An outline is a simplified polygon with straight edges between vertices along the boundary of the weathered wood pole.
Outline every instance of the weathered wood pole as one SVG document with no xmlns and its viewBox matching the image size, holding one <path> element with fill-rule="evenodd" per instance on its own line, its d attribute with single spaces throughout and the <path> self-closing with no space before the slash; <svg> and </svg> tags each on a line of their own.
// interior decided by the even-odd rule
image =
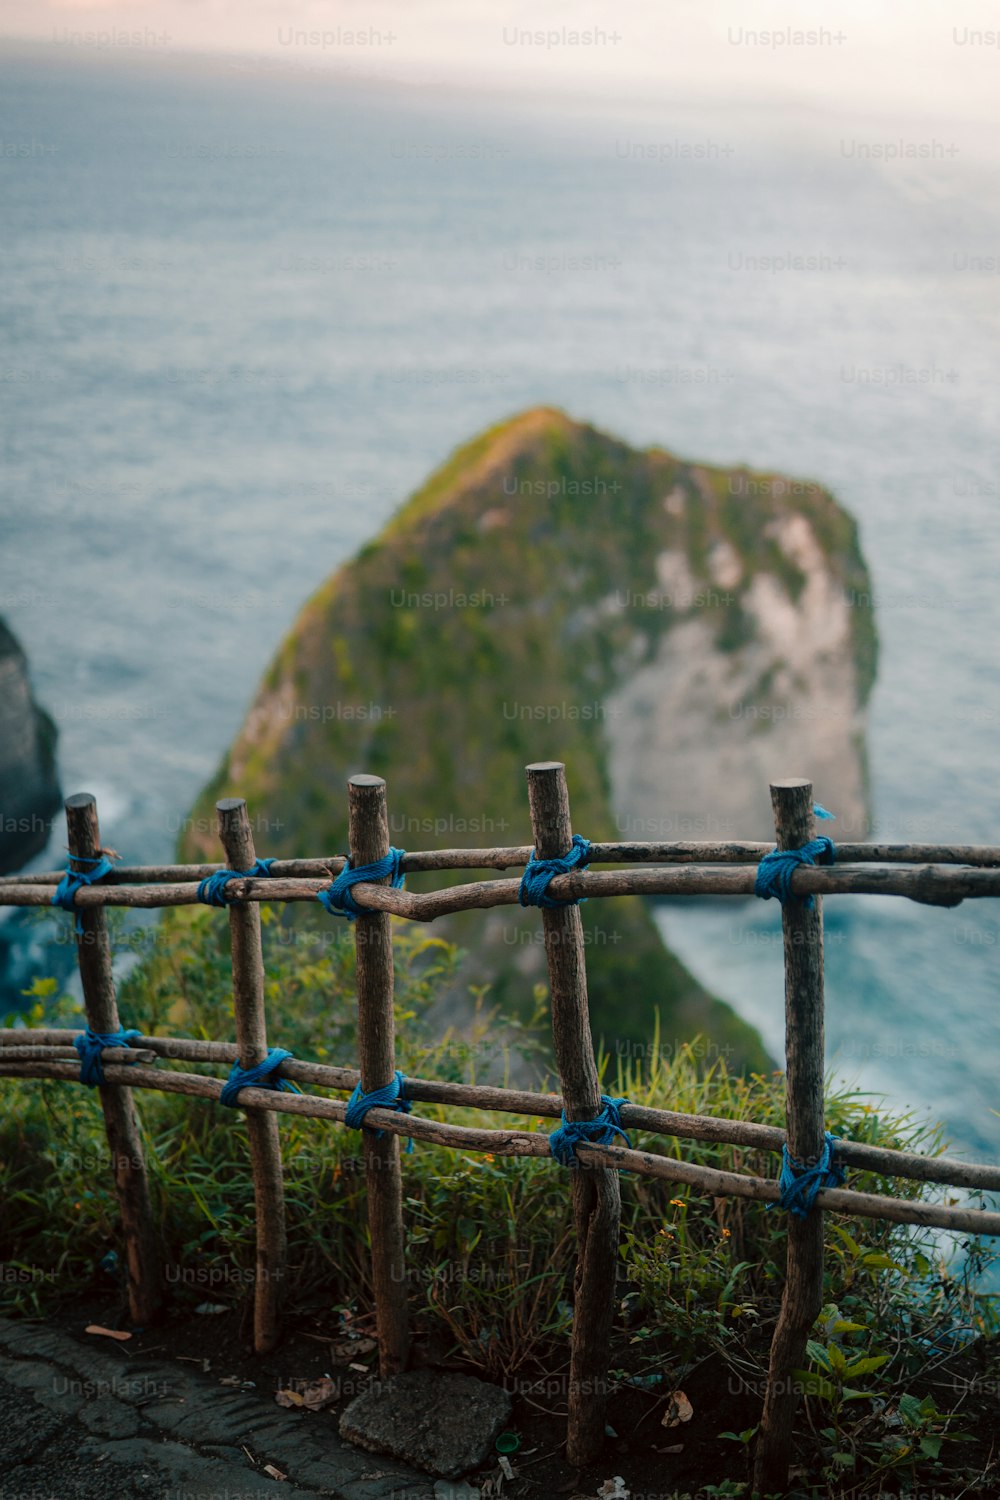
<svg viewBox="0 0 1000 1500">
<path fill-rule="evenodd" d="M 783 905 L 786 1042 L 786 1113 L 788 1150 L 795 1159 L 807 1166 L 815 1164 L 824 1147 L 824 976 L 822 900 L 816 895 L 812 909 L 796 898 Z M 816 1205 L 805 1219 L 788 1213 L 786 1277 L 780 1313 L 771 1345 L 768 1382 L 755 1460 L 754 1489 L 762 1495 L 784 1493 L 787 1486 L 793 1426 L 798 1397 L 792 1372 L 805 1366 L 805 1344 L 823 1304 L 824 1212 Z M 778 850 L 801 847 L 814 836 L 812 783 L 792 778 L 771 784 Z"/>
<path fill-rule="evenodd" d="M 407 1302 L 399 1138 L 385 1131 L 379 1140 L 377 1131 L 365 1128 L 361 1133 L 365 1166 L 380 1374 L 384 1379 L 407 1368 L 410 1341 Z M 359 1065 L 362 1089 L 367 1092 L 390 1085 L 395 1075 L 394 976 L 390 914 L 374 911 L 357 917 L 355 927 Z M 374 775 L 356 775 L 348 781 L 350 858 L 353 869 L 385 858 L 390 848 L 385 780 Z"/>
<path fill-rule="evenodd" d="M 614 1309 L 621 1208 L 618 1172 L 607 1168 L 585 1168 L 581 1160 L 571 1172 L 573 1210 L 578 1241 L 568 1403 L 567 1458 L 579 1468 L 595 1460 L 604 1447 L 610 1340 Z M 541 910 L 550 990 L 553 1043 L 567 1121 L 593 1120 L 603 1106 L 591 1035 L 583 931 L 578 906 Z M 526 767 L 534 847 L 539 859 L 559 858 L 571 848 L 573 835 L 565 770 L 562 762 L 541 762 Z"/>
<path fill-rule="evenodd" d="M 103 1112 L 125 1243 L 130 1320 L 142 1327 L 155 1320 L 163 1301 L 162 1264 L 154 1223 L 140 1130 L 131 1089 L 105 1083 L 97 1088 Z M 101 906 L 78 910 L 77 954 L 89 1029 L 106 1035 L 120 1029 L 106 911 Z M 70 862 L 92 860 L 102 853 L 96 801 L 92 795 L 83 793 L 69 797 L 65 804 Z"/>
<path fill-rule="evenodd" d="M 262 1355 L 274 1349 L 280 1337 L 280 1313 L 287 1258 L 283 1173 L 277 1115 L 255 1110 L 246 1110 L 246 1122 L 253 1175 L 256 1216 L 256 1267 L 254 1309 L 254 1350 Z M 262 1062 L 268 1053 L 264 996 L 264 972 L 259 904 L 229 904 L 235 1031 L 240 1066 L 246 1070 Z M 220 836 L 228 867 L 238 871 L 250 869 L 256 860 L 253 835 L 244 799 L 226 798 L 216 803 Z"/>
</svg>

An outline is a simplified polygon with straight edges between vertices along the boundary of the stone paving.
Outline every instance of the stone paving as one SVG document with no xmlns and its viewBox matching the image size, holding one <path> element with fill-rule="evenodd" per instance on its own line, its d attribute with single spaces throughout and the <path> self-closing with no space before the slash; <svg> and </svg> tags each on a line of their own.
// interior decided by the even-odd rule
<svg viewBox="0 0 1000 1500">
<path fill-rule="evenodd" d="M 182 1364 L 127 1353 L 96 1338 L 85 1344 L 41 1324 L 0 1319 L 0 1500 L 122 1500 L 251 1500 L 266 1495 L 282 1500 L 331 1495 L 346 1500 L 433 1500 L 433 1482 L 428 1475 L 351 1447 L 339 1437 L 334 1414 L 285 1411 L 259 1393 L 223 1389 L 214 1378 Z M 264 1465 L 272 1465 L 286 1480 L 264 1474 Z"/>
</svg>

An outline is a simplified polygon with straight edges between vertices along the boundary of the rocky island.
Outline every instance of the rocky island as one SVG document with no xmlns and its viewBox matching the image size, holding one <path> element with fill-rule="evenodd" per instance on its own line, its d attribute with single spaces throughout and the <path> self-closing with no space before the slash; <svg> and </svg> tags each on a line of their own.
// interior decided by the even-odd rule
<svg viewBox="0 0 1000 1500">
<path fill-rule="evenodd" d="M 860 837 L 868 825 L 864 715 L 875 671 L 876 639 L 870 607 L 871 588 L 854 521 L 820 484 L 690 462 L 658 447 L 640 451 L 555 409 L 540 407 L 499 424 L 457 451 L 354 558 L 339 568 L 306 604 L 267 672 L 238 736 L 196 808 L 180 854 L 219 858 L 209 827 L 216 797 L 242 794 L 270 833 L 258 837 L 258 854 L 336 853 L 346 848 L 346 776 L 363 769 L 387 777 L 392 843 L 409 848 L 530 843 L 524 764 L 549 757 L 566 761 L 575 829 L 591 838 L 771 837 L 768 777 L 806 773 L 839 817 L 838 830 Z M 656 1007 L 667 1039 L 707 1033 L 744 1065 L 765 1061 L 757 1035 L 701 986 L 665 948 L 644 903 L 626 898 L 583 905 L 594 1026 L 612 1049 L 618 1037 L 649 1038 Z M 537 913 L 506 907 L 434 924 L 468 951 L 466 978 L 491 982 L 491 997 L 515 1008 L 545 974 Z"/>
<path fill-rule="evenodd" d="M 0 799 L 0 875 L 16 871 L 46 847 L 53 815 L 59 807 L 61 795 L 55 767 L 56 730 L 52 720 L 35 702 L 30 683 L 26 655 L 9 628 L 0 620 Z"/>
</svg>

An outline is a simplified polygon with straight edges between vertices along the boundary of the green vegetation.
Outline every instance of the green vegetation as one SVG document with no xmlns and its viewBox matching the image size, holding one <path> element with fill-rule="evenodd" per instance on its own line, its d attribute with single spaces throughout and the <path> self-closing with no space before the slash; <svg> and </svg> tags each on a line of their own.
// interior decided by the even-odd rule
<svg viewBox="0 0 1000 1500">
<path fill-rule="evenodd" d="M 389 782 L 390 835 L 401 847 L 530 843 L 524 764 L 555 757 L 568 766 L 574 827 L 593 839 L 621 838 L 611 803 L 604 702 L 636 663 L 650 659 L 662 634 L 699 607 L 708 612 L 719 649 L 735 653 L 750 640 L 753 618 L 742 601 L 755 576 L 768 569 L 794 598 L 804 577 L 775 540 L 771 523 L 797 513 L 809 519 L 834 579 L 846 590 L 870 589 L 853 522 L 820 486 L 685 463 L 663 449 L 638 450 L 552 409 L 537 409 L 496 426 L 457 451 L 399 511 L 378 537 L 317 590 L 274 657 L 246 724 L 195 808 L 179 857 L 217 858 L 212 805 L 221 794 L 247 797 L 262 854 L 300 856 L 341 852 L 346 846 L 345 777 L 360 770 L 383 774 Z M 592 1015 L 598 1035 L 646 1040 L 657 1009 L 666 1035 L 680 1039 L 704 1031 L 736 1064 L 758 1069 L 768 1062 L 756 1032 L 709 994 L 664 947 L 646 905 L 632 901 L 585 905 Z M 526 1015 L 532 984 L 543 976 L 542 951 L 529 943 L 534 917 L 510 907 L 489 920 L 468 914 L 434 925 L 470 956 L 454 993 L 457 1001 L 468 983 L 488 983 L 503 1011 Z M 669 607 L 628 608 L 614 600 L 664 592 L 654 563 L 665 549 L 687 559 L 702 604 L 677 599 Z M 711 582 L 710 555 L 721 541 L 735 549 L 744 569 L 732 603 Z M 854 608 L 860 697 L 867 695 L 875 665 L 871 610 Z M 416 891 L 441 881 L 413 878 Z"/>
<path fill-rule="evenodd" d="M 985 1257 L 974 1241 L 956 1270 L 927 1232 L 828 1215 L 825 1303 L 799 1379 L 807 1398 L 798 1425 L 808 1495 L 905 1493 L 908 1486 L 945 1497 L 977 1486 L 965 1469 L 967 1428 L 958 1395 L 945 1404 L 926 1381 L 968 1337 L 996 1330 L 992 1299 L 975 1288 Z M 495 1378 L 532 1378 L 564 1369 L 571 1308 L 573 1235 L 566 1175 L 547 1159 L 490 1158 L 421 1145 L 403 1161 L 410 1303 L 415 1330 L 437 1353 Z M 662 1405 L 710 1360 L 714 1382 L 757 1410 L 766 1375 L 767 1346 L 783 1282 L 785 1216 L 737 1199 L 713 1201 L 666 1182 L 623 1173 L 623 1237 L 612 1389 L 645 1391 Z M 124 1256 L 96 1094 L 64 1083 L 6 1080 L 0 1139 L 0 1183 L 6 1208 L 0 1238 L 0 1261 L 25 1277 L 6 1276 L 1 1289 L 8 1311 L 33 1316 L 82 1291 L 109 1287 L 106 1268 Z M 244 1309 L 253 1297 L 253 1192 L 242 1119 L 196 1099 L 136 1092 L 175 1307 L 188 1308 L 206 1300 Z M 371 1308 L 362 1178 L 356 1135 L 336 1125 L 281 1116 L 291 1251 L 286 1312 L 334 1335 L 345 1312 L 361 1319 Z M 487 994 L 474 995 L 475 1024 L 465 1038 L 441 1027 L 435 1008 L 459 961 L 453 946 L 400 926 L 396 934 L 398 1058 L 405 1073 L 462 1081 L 492 1073 L 511 1047 L 546 1068 L 545 1031 L 497 1017 Z M 348 1063 L 355 1055 L 352 937 L 345 925 L 309 940 L 288 933 L 265 906 L 265 953 L 272 1040 L 305 1058 Z M 164 930 L 121 988 L 123 1024 L 208 1038 L 233 1035 L 227 927 L 215 914 L 197 909 Z M 604 1088 L 640 1104 L 782 1124 L 784 1079 L 778 1074 L 735 1075 L 698 1043 L 667 1049 L 655 1029 L 642 1058 L 601 1058 Z M 864 1095 L 832 1090 L 827 1101 L 827 1124 L 841 1137 L 937 1153 L 941 1135 L 915 1114 L 882 1115 Z M 635 1132 L 634 1145 L 721 1168 L 774 1175 L 774 1158 L 731 1146 L 673 1140 Z M 546 1129 L 547 1122 L 421 1104 L 421 1113 L 454 1121 Z M 40 981 L 31 1022 L 80 1019 L 52 981 Z M 858 1173 L 851 1183 L 862 1190 L 930 1200 L 942 1190 Z M 756 1429 L 719 1430 L 720 1450 L 749 1448 Z M 699 1493 L 747 1494 L 741 1480 Z"/>
</svg>

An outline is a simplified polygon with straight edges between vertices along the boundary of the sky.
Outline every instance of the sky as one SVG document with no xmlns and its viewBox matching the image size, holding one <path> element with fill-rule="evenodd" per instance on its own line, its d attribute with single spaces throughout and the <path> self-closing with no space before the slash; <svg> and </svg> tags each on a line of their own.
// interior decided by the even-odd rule
<svg viewBox="0 0 1000 1500">
<path fill-rule="evenodd" d="M 799 104 L 900 123 L 922 118 L 962 119 L 995 131 L 1000 113 L 1000 6 L 992 0 L 798 0 L 436 0 L 0 0 L 0 38 L 34 40 L 58 52 L 177 57 L 193 52 L 261 54 L 293 65 L 332 68 L 411 83 L 465 84 L 480 88 L 591 92 L 596 104 L 626 97 L 653 106 L 680 99 Z"/>
</svg>

